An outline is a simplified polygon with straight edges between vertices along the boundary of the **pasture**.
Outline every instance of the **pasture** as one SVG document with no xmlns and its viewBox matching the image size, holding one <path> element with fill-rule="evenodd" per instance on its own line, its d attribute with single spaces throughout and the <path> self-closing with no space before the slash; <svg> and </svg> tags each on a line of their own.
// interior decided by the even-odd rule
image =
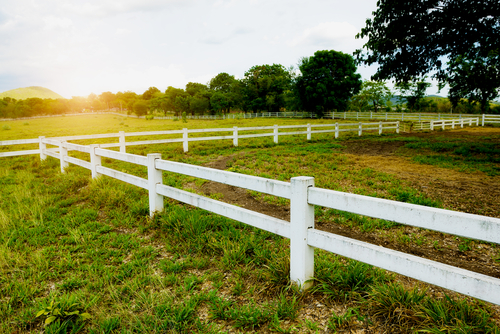
<svg viewBox="0 0 500 334">
<path fill-rule="evenodd" d="M 307 333 L 352 332 L 399 332 L 498 333 L 499 307 L 476 300 L 322 251 L 317 251 L 315 267 L 316 277 L 313 288 L 305 292 L 298 291 L 288 280 L 289 243 L 287 239 L 172 201 L 166 201 L 164 212 L 150 219 L 146 191 L 105 177 L 92 181 L 87 170 L 71 165 L 65 174 L 60 173 L 58 161 L 50 157 L 43 163 L 37 156 L 0 159 L 0 332 L 90 333 L 247 332 Z M 127 147 L 127 152 L 137 154 L 160 153 L 166 159 L 281 180 L 297 176 L 314 176 L 319 187 L 500 218 L 500 128 L 486 127 L 413 134 L 344 134 L 337 140 L 330 134 L 314 135 L 309 143 L 301 136 L 282 138 L 277 146 L 270 138 L 242 139 L 236 148 L 230 140 L 190 143 L 189 152 L 183 152 L 182 143 Z M 317 209 L 315 213 L 317 228 L 500 278 L 500 248 L 495 245 L 333 210 Z M 8 122 L 9 129 L 0 130 L 0 140 L 131 131 L 145 131 L 189 128 L 280 125 L 329 122 L 325 120 L 269 119 L 202 121 L 142 120 L 100 115 Z M 290 219 L 287 200 L 176 174 L 164 173 L 164 184 L 202 194 L 283 219 Z M 103 158 L 104 164 L 142 176 L 146 173 L 144 168 Z"/>
</svg>

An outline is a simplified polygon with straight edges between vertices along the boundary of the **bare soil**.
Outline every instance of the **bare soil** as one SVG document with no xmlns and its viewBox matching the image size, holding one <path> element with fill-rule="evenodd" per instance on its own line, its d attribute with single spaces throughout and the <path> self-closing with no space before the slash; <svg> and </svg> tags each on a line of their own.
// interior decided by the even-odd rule
<svg viewBox="0 0 500 334">
<path fill-rule="evenodd" d="M 377 171 L 388 173 L 408 182 L 431 198 L 440 200 L 445 208 L 468 213 L 500 217 L 500 177 L 491 177 L 481 172 L 466 173 L 434 166 L 414 163 L 410 158 L 398 155 L 397 150 L 405 143 L 358 140 L 349 140 L 342 143 L 345 148 L 342 154 L 346 154 L 355 169 L 369 167 Z M 355 227 L 350 227 L 328 222 L 316 222 L 316 228 L 337 234 L 426 258 L 494 277 L 500 278 L 500 265 L 495 259 L 499 254 L 498 248 L 490 243 L 470 242 L 470 250 L 460 252 L 459 245 L 464 242 L 461 238 L 440 233 L 407 226 L 388 230 L 377 230 L 370 232 L 364 232 Z M 243 189 L 214 182 L 207 182 L 199 189 L 207 195 L 222 194 L 222 201 L 238 205 L 245 208 L 278 218 L 289 221 L 289 208 L 259 201 Z M 500 136 L 500 129 L 486 129 L 476 128 L 467 131 L 463 130 L 423 133 L 402 134 L 402 136 L 426 137 L 441 136 L 451 137 L 462 136 Z M 223 170 L 237 156 L 220 156 L 217 160 L 210 162 L 207 166 Z M 418 237 L 426 241 L 418 245 L 414 242 L 401 242 L 403 235 L 412 238 Z"/>
</svg>

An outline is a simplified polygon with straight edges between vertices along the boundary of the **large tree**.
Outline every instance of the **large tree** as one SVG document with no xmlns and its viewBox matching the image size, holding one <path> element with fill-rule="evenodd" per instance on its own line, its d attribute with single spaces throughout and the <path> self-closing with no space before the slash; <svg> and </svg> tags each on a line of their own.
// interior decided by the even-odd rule
<svg viewBox="0 0 500 334">
<path fill-rule="evenodd" d="M 267 65 L 255 65 L 247 71 L 242 82 L 242 86 L 243 106 L 245 110 L 260 111 L 276 112 L 285 107 L 285 100 L 286 92 L 289 91 L 292 83 L 290 74 L 284 66 L 279 64 Z"/>
<path fill-rule="evenodd" d="M 347 54 L 332 50 L 325 50 L 315 52 L 314 56 L 302 58 L 299 67 L 302 75 L 297 78 L 296 84 L 303 110 L 316 112 L 320 118 L 327 111 L 336 110 L 345 110 L 347 106 L 349 99 L 360 90 L 362 83 L 360 74 L 356 74 L 356 68 L 353 57 Z"/>
<path fill-rule="evenodd" d="M 361 38 L 369 37 L 364 47 L 368 51 L 359 50 L 355 51 L 358 61 L 370 65 L 378 62 L 379 67 L 372 79 L 379 80 L 393 79 L 397 82 L 419 81 L 429 73 L 443 85 L 447 83 L 458 93 L 465 94 L 463 97 L 487 96 L 493 98 L 499 94 L 500 80 L 494 82 L 470 79 L 475 74 L 467 70 L 459 71 L 464 62 L 474 67 L 480 67 L 487 77 L 499 78 L 500 69 L 500 2 L 496 0 L 411 0 L 407 1 L 391 0 L 379 0 L 377 4 L 378 8 L 373 14 L 373 18 L 367 20 L 366 25 L 356 37 Z M 466 95 L 471 91 L 481 92 L 474 95 Z"/>
</svg>

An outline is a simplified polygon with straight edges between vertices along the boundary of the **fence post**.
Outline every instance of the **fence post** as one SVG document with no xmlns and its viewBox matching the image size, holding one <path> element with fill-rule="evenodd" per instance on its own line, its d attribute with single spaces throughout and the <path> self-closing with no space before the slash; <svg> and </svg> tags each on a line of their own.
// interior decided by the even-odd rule
<svg viewBox="0 0 500 334">
<path fill-rule="evenodd" d="M 314 177 L 292 177 L 291 179 L 290 226 L 290 279 L 303 289 L 309 288 L 312 284 L 309 280 L 313 278 L 314 272 L 314 248 L 308 245 L 307 237 L 309 228 L 314 228 L 314 206 L 309 204 L 307 199 L 308 195 L 308 188 L 314 186 Z"/>
<path fill-rule="evenodd" d="M 311 140 L 311 125 L 309 122 L 307 125 L 307 140 Z"/>
<path fill-rule="evenodd" d="M 344 121 L 346 118 L 346 112 L 344 112 Z"/>
<path fill-rule="evenodd" d="M 332 111 L 332 119 L 335 119 L 335 111 Z"/>
<path fill-rule="evenodd" d="M 421 113 L 419 113 L 419 123 L 421 123 Z"/>
<path fill-rule="evenodd" d="M 472 126 L 472 118 L 469 118 L 469 126 Z"/>
<path fill-rule="evenodd" d="M 359 120 L 359 112 L 356 112 L 356 119 Z"/>
<path fill-rule="evenodd" d="M 445 125 L 446 121 L 444 120 L 442 123 L 442 130 L 445 130 Z"/>
<path fill-rule="evenodd" d="M 400 130 L 400 123 L 398 120 L 396 123 L 396 133 L 399 134 Z"/>
<path fill-rule="evenodd" d="M 338 138 L 339 136 L 339 124 L 340 123 L 336 122 L 335 127 L 335 138 Z"/>
<path fill-rule="evenodd" d="M 402 112 L 401 116 L 402 114 L 401 121 L 404 121 L 404 112 Z"/>
<path fill-rule="evenodd" d="M 438 120 L 441 120 L 440 115 L 440 113 L 438 113 Z"/>
<path fill-rule="evenodd" d="M 362 122 L 360 122 L 359 125 L 358 136 L 361 136 L 362 134 Z"/>
<path fill-rule="evenodd" d="M 68 151 L 66 146 L 66 142 L 60 142 L 59 146 L 60 152 L 60 161 L 61 173 L 65 173 L 65 167 L 66 169 L 69 165 L 70 164 L 63 159 L 67 156 L 68 156 Z"/>
<path fill-rule="evenodd" d="M 122 153 L 126 153 L 125 136 L 125 132 L 123 131 L 119 131 L 119 136 L 120 152 Z"/>
<path fill-rule="evenodd" d="M 274 143 L 277 144 L 278 144 L 278 125 L 274 125 L 273 134 L 274 132 Z"/>
<path fill-rule="evenodd" d="M 479 124 L 479 117 L 477 117 L 476 120 L 476 126 L 480 125 Z"/>
<path fill-rule="evenodd" d="M 101 165 L 101 156 L 97 155 L 96 156 L 95 150 L 96 148 L 100 148 L 100 145 L 92 144 L 93 145 L 89 145 L 90 153 L 91 171 L 92 179 L 94 179 L 100 176 L 102 174 L 97 173 L 96 167 Z"/>
<path fill-rule="evenodd" d="M 383 130 L 382 122 L 380 120 L 379 125 L 379 135 L 381 135 Z"/>
<path fill-rule="evenodd" d="M 44 142 L 43 144 L 43 139 L 45 139 L 45 136 L 39 136 L 39 142 L 40 156 L 40 160 L 42 161 L 46 160 L 47 156 L 45 153 L 46 148 L 46 144 Z"/>
<path fill-rule="evenodd" d="M 236 148 L 238 145 L 238 128 L 239 127 L 235 126 L 233 128 L 233 144 Z"/>
<path fill-rule="evenodd" d="M 482 114 L 482 125 L 484 128 L 485 118 L 485 114 Z"/>
<path fill-rule="evenodd" d="M 461 128 L 465 127 L 464 126 L 463 120 L 461 117 L 460 122 Z"/>
<path fill-rule="evenodd" d="M 155 213 L 163 210 L 164 206 L 163 200 L 163 196 L 158 194 L 156 191 L 156 184 L 162 184 L 162 171 L 155 168 L 155 162 L 157 159 L 161 159 L 161 154 L 157 153 L 147 154 L 148 162 L 148 181 L 149 199 L 149 203 L 150 217 L 153 217 Z"/>
<path fill-rule="evenodd" d="M 434 129 L 434 122 L 432 119 L 430 122 L 430 130 L 433 131 Z"/>
<path fill-rule="evenodd" d="M 371 110 L 370 113 L 370 120 L 373 119 L 373 114 Z"/>
<path fill-rule="evenodd" d="M 183 148 L 184 152 L 188 152 L 188 130 L 187 128 L 183 128 Z"/>
<path fill-rule="evenodd" d="M 452 120 L 452 129 L 455 129 L 455 120 Z"/>
<path fill-rule="evenodd" d="M 385 121 L 389 120 L 388 119 L 388 114 L 386 111 L 385 116 Z"/>
</svg>

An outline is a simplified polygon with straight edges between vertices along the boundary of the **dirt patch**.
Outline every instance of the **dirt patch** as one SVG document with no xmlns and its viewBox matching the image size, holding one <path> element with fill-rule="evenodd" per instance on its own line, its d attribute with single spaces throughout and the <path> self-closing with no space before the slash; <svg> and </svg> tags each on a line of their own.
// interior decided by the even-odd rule
<svg viewBox="0 0 500 334">
<path fill-rule="evenodd" d="M 237 205 L 243 208 L 265 214 L 280 219 L 289 221 L 290 219 L 289 208 L 262 202 L 257 200 L 249 194 L 249 192 L 245 189 L 211 181 L 202 185 L 200 189 L 205 195 L 210 195 L 221 194 L 222 196 L 221 201 Z M 205 165 L 208 167 L 223 170 L 227 169 L 228 163 L 235 159 L 235 154 L 230 156 L 221 156 Z"/>
</svg>

